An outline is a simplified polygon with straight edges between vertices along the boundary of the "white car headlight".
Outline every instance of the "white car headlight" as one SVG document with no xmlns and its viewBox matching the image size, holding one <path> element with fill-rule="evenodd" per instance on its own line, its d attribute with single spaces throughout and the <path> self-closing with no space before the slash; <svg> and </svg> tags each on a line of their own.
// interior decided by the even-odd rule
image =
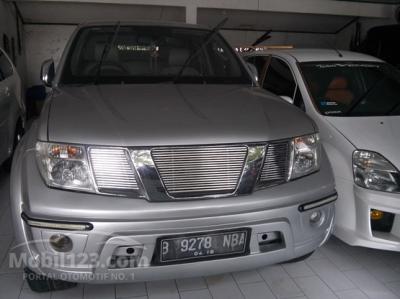
<svg viewBox="0 0 400 299">
<path fill-rule="evenodd" d="M 363 151 L 355 151 L 353 154 L 353 170 L 355 183 L 359 186 L 373 190 L 389 192 L 400 192 L 400 174 L 396 167 L 389 162 L 389 161 L 379 154 L 374 152 L 361 150 Z"/>
<path fill-rule="evenodd" d="M 93 192 L 95 191 L 93 182 L 88 164 L 86 152 L 84 146 L 51 143 L 41 142 L 37 142 L 36 147 L 36 152 L 38 164 L 41 174 L 47 185 L 51 187 L 70 189 Z"/>
<path fill-rule="evenodd" d="M 307 175 L 319 170 L 320 166 L 320 162 L 321 146 L 320 141 L 319 134 L 311 134 L 313 135 L 308 135 L 294 138 L 291 143 L 292 147 L 291 165 L 289 173 L 289 179 L 291 180 L 299 178 Z"/>
</svg>

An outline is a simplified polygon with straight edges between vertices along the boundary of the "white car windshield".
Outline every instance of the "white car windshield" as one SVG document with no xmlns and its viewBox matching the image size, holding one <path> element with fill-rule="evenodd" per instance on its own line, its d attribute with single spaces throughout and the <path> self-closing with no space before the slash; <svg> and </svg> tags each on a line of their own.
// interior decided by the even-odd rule
<svg viewBox="0 0 400 299">
<path fill-rule="evenodd" d="M 211 31 L 201 29 L 158 26 L 120 26 L 117 30 L 116 26 L 96 26 L 81 29 L 73 41 L 63 68 L 60 84 L 89 84 L 94 82 L 101 84 L 157 83 L 170 82 L 178 78 L 180 83 L 243 84 L 251 84 L 251 78 L 238 58 L 231 48 L 218 33 L 205 43 L 204 42 L 210 35 Z M 98 63 L 103 59 L 102 63 Z"/>
<path fill-rule="evenodd" d="M 302 63 L 301 68 L 313 100 L 320 113 L 329 116 L 371 116 L 400 115 L 400 71 L 386 63 L 356 62 L 314 62 L 312 63 Z"/>
</svg>

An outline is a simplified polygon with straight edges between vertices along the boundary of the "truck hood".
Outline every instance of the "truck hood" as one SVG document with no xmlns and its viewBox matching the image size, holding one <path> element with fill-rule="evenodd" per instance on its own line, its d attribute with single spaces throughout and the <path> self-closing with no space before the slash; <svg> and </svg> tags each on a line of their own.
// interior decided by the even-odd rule
<svg viewBox="0 0 400 299">
<path fill-rule="evenodd" d="M 128 146 L 146 146 L 181 145 L 257 142 L 280 139 L 312 133 L 315 131 L 312 121 L 298 109 L 259 88 L 233 85 L 186 85 L 161 84 L 157 85 L 115 85 L 60 87 L 55 90 L 49 104 L 48 115 L 41 115 L 47 118 L 47 140 L 54 142 L 64 142 L 82 144 Z"/>
<path fill-rule="evenodd" d="M 400 168 L 400 157 L 399 153 L 400 143 L 400 116 L 388 116 L 384 117 L 326 117 L 327 121 L 330 123 L 354 145 L 357 149 L 370 150 L 380 153 L 398 168 Z"/>
</svg>

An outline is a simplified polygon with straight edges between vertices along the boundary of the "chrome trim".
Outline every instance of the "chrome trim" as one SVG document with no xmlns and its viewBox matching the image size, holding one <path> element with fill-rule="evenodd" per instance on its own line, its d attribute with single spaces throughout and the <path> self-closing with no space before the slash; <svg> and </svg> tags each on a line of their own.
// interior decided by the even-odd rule
<svg viewBox="0 0 400 299">
<path fill-rule="evenodd" d="M 289 181 L 289 176 L 291 164 L 292 154 L 292 148 L 290 140 L 284 140 L 282 141 L 269 143 L 267 146 L 264 163 L 263 163 L 260 175 L 258 187 L 263 188 L 270 187 L 285 183 Z"/>
<path fill-rule="evenodd" d="M 261 172 L 261 171 L 265 157 L 266 149 L 266 145 L 248 145 L 248 153 L 244 168 L 242 174 L 237 190 L 236 194 L 239 195 L 249 194 L 253 192 L 254 188 L 256 187 L 257 181 Z"/>
<path fill-rule="evenodd" d="M 71 222 L 54 221 L 38 219 L 31 218 L 28 216 L 23 212 L 21 216 L 25 223 L 31 227 L 35 227 L 49 229 L 61 230 L 76 231 L 90 231 L 93 229 L 93 225 L 91 223 Z"/>
<path fill-rule="evenodd" d="M 260 181 L 261 174 L 265 163 L 268 145 L 284 142 L 290 142 L 287 140 L 269 143 L 212 145 L 157 147 L 136 148 L 91 146 L 87 147 L 88 161 L 91 174 L 95 187 L 96 193 L 105 195 L 141 198 L 156 202 L 205 199 L 209 199 L 222 198 L 250 194 L 256 189 L 264 188 Z M 214 161 L 221 166 L 225 165 L 229 159 L 224 160 L 222 154 L 218 157 L 213 157 L 207 149 L 220 150 L 224 148 L 236 152 L 235 161 L 235 167 L 241 167 L 237 182 L 232 189 L 223 188 L 221 193 L 219 188 L 214 194 L 212 189 L 205 194 L 190 192 L 181 196 L 169 192 L 155 161 L 153 155 L 153 151 L 162 149 L 166 150 L 181 149 L 183 148 L 198 148 L 199 152 L 203 152 L 203 156 L 194 156 L 189 152 L 178 158 L 184 161 L 188 158 L 193 159 L 201 165 L 203 161 L 207 162 L 204 173 L 198 173 L 199 182 L 209 182 L 212 186 L 214 181 L 218 183 L 222 179 L 223 183 L 230 180 L 225 180 L 218 165 L 213 165 Z M 122 192 L 120 188 L 103 190 L 99 187 L 95 178 L 92 160 L 90 156 L 90 152 L 92 148 L 97 148 L 125 151 L 134 176 L 137 184 L 137 189 L 127 190 L 131 192 Z M 220 176 L 216 178 L 210 177 L 208 172 L 210 169 L 219 172 Z M 184 163 L 179 167 L 183 167 L 184 172 L 189 174 L 190 167 L 187 167 Z M 240 155 L 244 148 L 247 149 L 242 162 L 239 161 L 243 158 Z M 164 165 L 168 165 L 169 161 L 165 160 L 166 161 Z M 226 190 L 230 192 L 223 192 Z"/>
<path fill-rule="evenodd" d="M 151 149 L 139 149 L 137 150 L 131 150 L 131 156 L 132 160 L 137 172 L 140 181 L 143 187 L 141 190 L 142 195 L 150 201 L 169 201 L 172 199 L 167 195 L 166 190 L 163 184 L 153 160 L 151 154 Z"/>
<path fill-rule="evenodd" d="M 332 195 L 322 199 L 312 202 L 304 204 L 299 206 L 298 210 L 301 212 L 303 212 L 320 207 L 331 203 L 337 200 L 338 196 L 338 194 L 336 193 Z"/>
<path fill-rule="evenodd" d="M 113 190 L 118 190 L 122 189 L 131 190 L 138 190 L 139 188 L 135 177 L 134 170 L 130 162 L 131 159 L 127 150 L 123 148 L 88 147 L 88 154 L 91 164 L 91 166 L 96 184 L 98 189 Z"/>
<path fill-rule="evenodd" d="M 204 145 L 200 146 L 157 147 L 151 149 L 152 157 L 157 170 L 168 195 L 174 199 L 203 197 L 219 195 L 232 195 L 236 192 L 239 182 L 242 175 L 248 151 L 248 146 L 244 145 Z"/>
</svg>

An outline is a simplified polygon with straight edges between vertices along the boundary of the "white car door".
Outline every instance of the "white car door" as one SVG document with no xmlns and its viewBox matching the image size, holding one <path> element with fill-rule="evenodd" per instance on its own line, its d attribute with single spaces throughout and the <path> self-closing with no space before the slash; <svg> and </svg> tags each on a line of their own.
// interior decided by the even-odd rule
<svg viewBox="0 0 400 299">
<path fill-rule="evenodd" d="M 12 109 L 13 93 L 13 69 L 12 65 L 9 60 L 0 48 L 0 163 L 2 163 L 9 155 L 10 139 L 11 141 L 10 130 L 10 117 L 12 117 L 11 113 L 13 113 Z"/>
</svg>

